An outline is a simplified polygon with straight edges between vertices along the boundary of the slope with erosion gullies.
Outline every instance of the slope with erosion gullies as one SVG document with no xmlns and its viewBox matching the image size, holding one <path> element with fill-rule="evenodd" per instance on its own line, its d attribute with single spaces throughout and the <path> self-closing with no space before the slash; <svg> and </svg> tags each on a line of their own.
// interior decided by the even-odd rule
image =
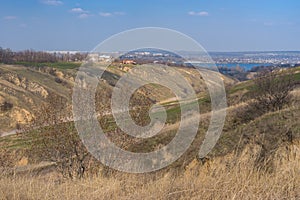
<svg viewBox="0 0 300 200">
<path fill-rule="evenodd" d="M 179 75 L 184 78 L 187 82 L 194 90 L 198 98 L 202 98 L 203 96 L 207 96 L 208 92 L 206 83 L 199 72 L 200 71 L 193 68 L 181 67 L 172 67 L 176 72 L 176 73 L 166 69 L 163 65 L 158 68 L 153 65 L 149 64 L 141 65 L 141 67 L 145 67 L 148 71 L 147 73 L 137 71 L 131 72 L 135 65 L 125 64 L 127 65 L 117 64 L 115 63 L 108 67 L 108 71 L 106 74 L 110 73 L 114 76 L 105 76 L 101 79 L 105 82 L 114 87 L 119 79 L 124 76 L 125 73 L 130 73 L 139 80 L 144 80 L 149 79 L 149 74 L 152 74 L 152 79 L 157 81 L 161 84 L 155 84 L 151 83 L 145 85 L 136 91 L 138 93 L 149 98 L 152 102 L 161 104 L 166 105 L 170 105 L 177 102 L 177 99 L 173 91 L 164 84 L 164 83 L 168 82 L 169 85 L 175 85 L 179 83 L 178 76 Z M 220 75 L 220 77 L 224 82 L 224 86 L 234 85 L 237 81 L 229 77 L 224 75 Z M 160 80 L 168 73 L 169 80 Z M 186 88 L 180 84 L 180 90 L 184 92 Z"/>
<path fill-rule="evenodd" d="M 66 111 L 70 113 L 71 96 L 77 69 L 68 69 L 48 67 L 27 67 L 19 65 L 8 65 L 0 64 L 0 104 L 1 108 L 0 113 L 0 133 L 6 133 L 16 129 L 21 125 L 29 124 L 34 117 L 40 106 L 44 103 L 51 101 L 56 97 L 64 98 Z M 103 75 L 98 87 L 99 98 L 96 99 L 96 103 L 101 104 L 98 108 L 104 108 L 103 104 L 107 103 L 118 80 L 126 73 L 135 66 L 131 65 L 124 65 L 113 63 Z M 175 97 L 172 91 L 168 88 L 153 84 L 148 84 L 137 91 L 139 94 L 144 96 L 154 103 L 159 102 L 169 103 L 174 102 Z M 194 89 L 198 95 L 204 95 L 206 92 L 206 87 L 204 81 L 200 78 L 199 73 L 195 69 L 174 67 L 178 71 L 184 76 Z M 225 76 L 221 76 L 226 84 L 234 84 L 234 80 Z M 107 112 L 102 109 L 97 112 Z M 157 69 L 154 73 L 160 73 Z"/>
<path fill-rule="evenodd" d="M 71 99 L 71 95 L 73 83 L 73 78 L 71 74 L 68 74 L 56 69 L 46 67 L 42 68 L 34 68 L 11 65 L 0 65 L 0 104 L 1 108 L 0 115 L 0 132 L 5 132 L 13 130 L 19 126 L 29 123 L 34 118 L 36 110 L 44 103 L 48 102 L 52 96 L 58 96 L 63 98 L 68 103 Z"/>
<path fill-rule="evenodd" d="M 173 169 L 185 169 L 189 163 L 196 163 L 196 167 L 203 162 L 212 162 L 216 159 L 226 160 L 226 156 L 235 154 L 243 157 L 247 149 L 249 155 L 254 148 L 257 153 L 255 159 L 255 163 L 268 161 L 272 161 L 277 151 L 292 144 L 298 144 L 300 138 L 299 119 L 300 110 L 299 107 L 300 98 L 299 87 L 292 91 L 293 100 L 291 105 L 286 105 L 284 109 L 279 111 L 271 111 L 264 114 L 249 121 L 236 123 L 240 117 L 237 113 L 243 110 L 252 96 L 248 94 L 253 84 L 252 80 L 247 82 L 239 83 L 234 85 L 228 90 L 230 93 L 227 100 L 233 102 L 226 112 L 228 113 L 222 135 L 212 152 L 204 159 L 200 162 L 196 159 L 198 156 L 199 148 L 202 142 L 206 132 L 210 117 L 210 113 L 205 113 L 201 119 L 198 135 L 193 143 L 183 156 L 182 156 L 166 170 Z M 149 152 L 157 149 L 171 141 L 178 127 L 176 123 L 167 126 L 166 130 L 155 137 L 144 140 L 133 141 L 130 145 L 124 148 L 133 152 Z M 125 72 L 117 66 L 112 66 L 113 69 L 104 74 L 101 84 L 102 94 L 103 91 L 107 92 L 107 98 L 110 98 L 109 94 L 114 87 L 116 83 Z M 12 149 L 25 149 L 27 144 L 21 135 L 0 138 L 0 145 L 4 148 L 8 147 Z M 235 101 L 236 95 L 247 96 L 247 98 L 243 98 L 245 101 L 241 103 Z M 171 110 L 173 115 L 179 114 L 178 104 L 174 104 L 174 109 Z M 193 69 L 189 69 L 183 73 L 193 72 Z M 158 99 L 161 95 L 155 96 L 154 97 Z M 117 128 L 111 127 L 113 131 Z M 111 132 L 113 134 L 120 132 Z M 30 157 L 34 155 L 26 155 Z M 297 69 L 295 72 L 298 75 Z M 243 90 L 243 93 L 238 93 Z"/>
</svg>

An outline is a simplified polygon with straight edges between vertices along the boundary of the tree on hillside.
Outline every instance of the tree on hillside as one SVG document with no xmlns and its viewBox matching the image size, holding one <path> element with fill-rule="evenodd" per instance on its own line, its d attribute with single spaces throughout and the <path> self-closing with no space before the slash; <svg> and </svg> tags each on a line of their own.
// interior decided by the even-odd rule
<svg viewBox="0 0 300 200">
<path fill-rule="evenodd" d="M 282 109 L 284 105 L 288 103 L 290 99 L 290 93 L 295 87 L 297 83 L 295 79 L 293 74 L 286 71 L 274 71 L 272 72 L 266 71 L 260 73 L 258 77 L 254 81 L 254 85 L 255 83 L 253 94 L 252 94 L 256 102 L 255 105 L 262 111 L 274 111 Z"/>
<path fill-rule="evenodd" d="M 38 161 L 46 161 L 55 162 L 58 170 L 64 177 L 73 178 L 82 178 L 92 162 L 92 156 L 87 152 L 78 135 L 73 122 L 69 122 L 68 116 L 66 114 L 66 101 L 61 97 L 55 96 L 51 96 L 48 103 L 41 106 L 39 110 L 36 114 L 36 118 L 32 126 L 30 131 L 34 133 L 28 137 L 33 137 L 30 147 L 30 154 L 35 156 Z"/>
<path fill-rule="evenodd" d="M 0 46 L 0 62 L 3 63 L 9 64 L 13 63 L 13 59 L 14 53 L 11 49 L 2 49 Z"/>
<path fill-rule="evenodd" d="M 259 73 L 256 79 L 254 79 L 254 84 L 252 89 L 249 95 L 251 97 L 252 101 L 249 102 L 247 106 L 241 108 L 236 111 L 234 119 L 234 124 L 238 125 L 242 123 L 246 123 L 269 112 L 280 110 L 286 105 L 290 102 L 291 98 L 290 92 L 295 88 L 298 83 L 293 73 L 291 73 L 288 71 L 272 71 L 274 72 L 267 71 L 263 71 Z"/>
</svg>

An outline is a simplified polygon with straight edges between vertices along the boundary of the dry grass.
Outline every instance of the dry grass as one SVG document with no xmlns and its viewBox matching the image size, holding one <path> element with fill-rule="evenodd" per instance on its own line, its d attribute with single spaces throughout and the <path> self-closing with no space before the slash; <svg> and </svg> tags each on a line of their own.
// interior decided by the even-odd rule
<svg viewBox="0 0 300 200">
<path fill-rule="evenodd" d="M 260 151 L 259 146 L 248 146 L 238 158 L 233 154 L 223 157 L 219 157 L 202 164 L 195 160 L 188 165 L 185 171 L 160 175 L 154 174 L 135 175 L 125 174 L 115 174 L 109 177 L 100 177 L 86 178 L 82 180 L 66 180 L 58 178 L 56 175 L 46 175 L 38 177 L 26 176 L 2 177 L 0 180 L 0 199 L 300 199 L 300 143 L 292 145 L 280 148 L 273 159 L 274 164 L 272 172 L 268 172 L 260 168 L 255 167 L 255 160 Z"/>
</svg>

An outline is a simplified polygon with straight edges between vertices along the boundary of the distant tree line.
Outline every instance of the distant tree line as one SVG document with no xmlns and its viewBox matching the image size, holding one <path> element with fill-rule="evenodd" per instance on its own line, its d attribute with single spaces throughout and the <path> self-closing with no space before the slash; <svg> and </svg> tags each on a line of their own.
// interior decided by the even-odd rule
<svg viewBox="0 0 300 200">
<path fill-rule="evenodd" d="M 237 65 L 236 67 L 232 67 L 220 66 L 218 68 L 219 72 L 222 74 L 234 77 L 235 78 L 236 78 L 241 81 L 248 80 L 247 75 L 248 74 L 246 70 L 245 72 L 245 69 Z"/>
<path fill-rule="evenodd" d="M 4 49 L 0 47 L 0 63 L 11 64 L 22 62 L 39 63 L 46 63 L 51 62 L 49 63 L 62 62 L 78 62 L 82 61 L 86 58 L 87 54 L 88 53 L 78 53 L 72 54 L 68 52 L 66 53 L 55 53 L 57 52 L 52 53 L 40 51 L 29 50 L 19 51 L 15 52 L 8 48 L 9 49 Z"/>
</svg>

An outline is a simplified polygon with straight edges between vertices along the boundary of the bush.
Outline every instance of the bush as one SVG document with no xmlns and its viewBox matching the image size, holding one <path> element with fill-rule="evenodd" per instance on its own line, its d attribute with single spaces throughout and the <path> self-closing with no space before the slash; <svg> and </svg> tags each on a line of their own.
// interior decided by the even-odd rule
<svg viewBox="0 0 300 200">
<path fill-rule="evenodd" d="M 13 108 L 13 104 L 5 101 L 1 106 L 0 104 L 0 109 L 3 113 L 4 112 L 11 110 Z"/>
<path fill-rule="evenodd" d="M 253 90 L 252 95 L 255 101 L 252 105 L 256 106 L 258 111 L 264 112 L 280 110 L 290 101 L 290 93 L 295 87 L 297 83 L 293 75 L 287 71 L 281 72 L 282 71 L 271 72 L 265 71 L 260 73 L 258 77 L 254 81 L 255 85 Z"/>
<path fill-rule="evenodd" d="M 277 72 L 262 71 L 254 81 L 254 85 L 252 86 L 250 91 L 248 95 L 250 99 L 246 105 L 241 107 L 235 111 L 232 121 L 234 126 L 235 127 L 241 124 L 247 123 L 269 112 L 280 110 L 286 105 L 290 103 L 291 97 L 290 92 L 297 86 L 297 81 L 292 73 L 276 71 Z"/>
<path fill-rule="evenodd" d="M 32 134 L 28 134 L 30 138 L 30 147 L 29 151 L 30 155 L 34 155 L 34 159 L 39 162 L 42 161 L 46 161 L 55 162 L 57 169 L 64 177 L 71 178 L 82 178 L 89 168 L 93 159 L 84 146 L 78 135 L 73 122 L 68 121 L 69 117 L 65 114 L 68 113 L 65 108 L 66 107 L 66 103 L 63 98 L 55 96 L 49 98 L 49 103 L 42 105 L 39 111 L 36 115 L 37 116 L 29 131 Z"/>
</svg>

